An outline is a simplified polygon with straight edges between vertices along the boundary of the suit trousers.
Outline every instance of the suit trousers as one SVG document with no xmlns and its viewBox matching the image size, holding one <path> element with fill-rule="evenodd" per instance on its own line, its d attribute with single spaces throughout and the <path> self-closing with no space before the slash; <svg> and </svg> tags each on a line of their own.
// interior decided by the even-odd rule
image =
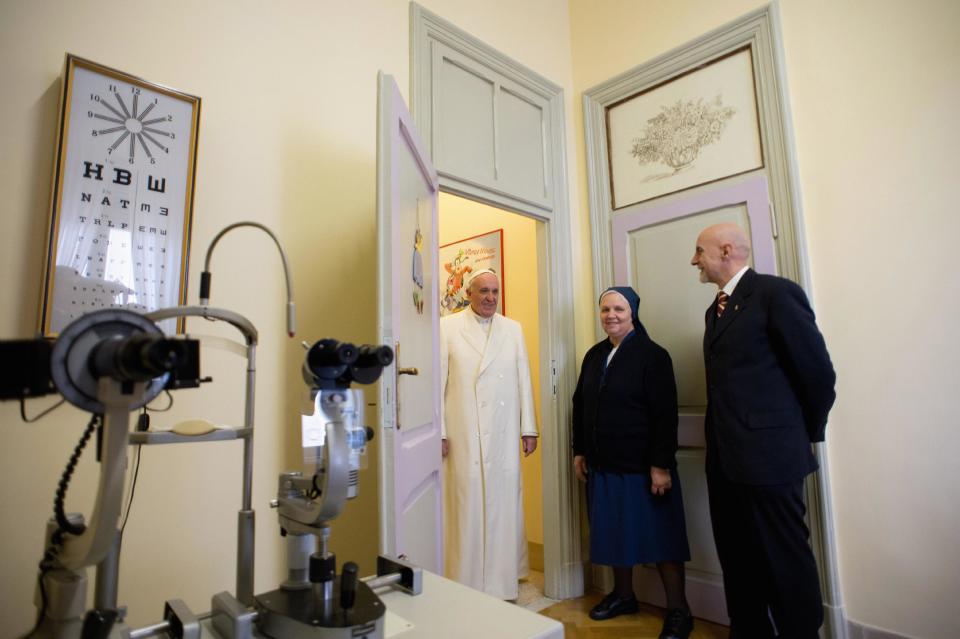
<svg viewBox="0 0 960 639">
<path fill-rule="evenodd" d="M 803 481 L 766 487 L 733 483 L 716 471 L 708 474 L 709 502 L 714 535 L 723 575 L 728 614 L 731 619 L 731 639 L 798 638 L 815 639 L 823 620 L 823 607 L 817 567 L 809 542 L 809 532 L 804 519 Z"/>
</svg>

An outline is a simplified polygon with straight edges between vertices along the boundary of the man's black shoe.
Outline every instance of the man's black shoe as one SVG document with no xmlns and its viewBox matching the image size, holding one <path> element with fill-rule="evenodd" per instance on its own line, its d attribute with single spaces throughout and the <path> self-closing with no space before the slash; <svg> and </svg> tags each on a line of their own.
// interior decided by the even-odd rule
<svg viewBox="0 0 960 639">
<path fill-rule="evenodd" d="M 689 611 L 681 609 L 670 609 L 665 615 L 663 627 L 659 639 L 687 639 L 693 628 L 693 618 Z"/>
<path fill-rule="evenodd" d="M 636 613 L 639 608 L 637 600 L 634 596 L 624 597 L 618 596 L 615 592 L 611 592 L 594 607 L 589 613 L 589 617 L 594 620 L 600 621 L 610 619 L 620 615 Z"/>
</svg>

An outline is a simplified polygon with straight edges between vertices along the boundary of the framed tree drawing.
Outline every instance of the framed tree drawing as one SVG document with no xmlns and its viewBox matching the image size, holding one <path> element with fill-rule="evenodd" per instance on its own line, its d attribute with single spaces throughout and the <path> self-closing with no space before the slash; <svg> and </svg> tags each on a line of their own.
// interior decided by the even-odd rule
<svg viewBox="0 0 960 639">
<path fill-rule="evenodd" d="M 505 276 L 503 268 L 503 228 L 439 246 L 439 260 L 442 273 L 446 273 L 446 278 L 438 278 L 440 289 L 440 310 L 441 316 L 449 315 L 460 311 L 470 305 L 465 293 L 465 283 L 471 272 L 482 269 L 491 269 L 497 273 L 500 281 L 500 295 L 497 312 L 505 315 Z"/>
<path fill-rule="evenodd" d="M 606 108 L 607 142 L 612 208 L 616 209 L 763 167 L 763 156 L 754 81 L 752 50 L 747 46 L 710 61 L 610 105 Z"/>
<path fill-rule="evenodd" d="M 200 99 L 67 53 L 62 83 L 58 144 L 51 200 L 51 213 L 40 316 L 40 331 L 46 336 L 56 335 L 71 321 L 84 313 L 103 308 L 124 308 L 144 312 L 185 303 L 200 106 Z M 172 319 L 162 328 L 169 333 L 177 329 Z"/>
</svg>

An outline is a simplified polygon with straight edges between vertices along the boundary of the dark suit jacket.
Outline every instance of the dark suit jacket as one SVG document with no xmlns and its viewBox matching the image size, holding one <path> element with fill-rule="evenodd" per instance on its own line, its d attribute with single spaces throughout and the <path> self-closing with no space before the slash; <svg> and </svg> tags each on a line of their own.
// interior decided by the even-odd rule
<svg viewBox="0 0 960 639">
<path fill-rule="evenodd" d="M 604 373 L 604 364 L 612 348 L 610 341 L 606 339 L 595 345 L 585 355 L 573 400 L 573 449 L 575 455 L 584 455 L 591 467 L 604 472 L 627 473 L 648 473 L 651 465 L 663 468 L 674 468 L 678 428 L 677 394 L 671 358 L 667 352 L 641 331 L 636 331 L 622 343 Z"/>
<path fill-rule="evenodd" d="M 721 472 L 729 481 L 754 485 L 782 484 L 799 480 L 818 468 L 809 443 L 823 441 L 828 413 L 835 399 L 835 374 L 823 338 L 816 325 L 813 312 L 802 289 L 790 280 L 757 273 L 750 268 L 742 277 L 729 300 L 721 318 L 716 319 L 716 300 L 707 311 L 704 347 L 708 400 L 705 428 L 708 446 L 707 472 Z"/>
</svg>

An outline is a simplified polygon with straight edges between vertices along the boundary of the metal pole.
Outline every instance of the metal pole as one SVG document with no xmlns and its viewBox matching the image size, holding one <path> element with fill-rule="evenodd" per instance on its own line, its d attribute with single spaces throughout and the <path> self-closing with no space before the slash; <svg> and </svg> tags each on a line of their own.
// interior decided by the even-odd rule
<svg viewBox="0 0 960 639">
<path fill-rule="evenodd" d="M 94 607 L 101 610 L 113 610 L 117 609 L 119 570 L 119 562 L 121 546 L 121 534 L 118 530 L 107 554 L 96 566 L 96 573 Z"/>
<path fill-rule="evenodd" d="M 237 570 L 236 597 L 243 605 L 252 606 L 254 602 L 254 555 L 255 533 L 255 513 L 252 507 L 253 452 L 254 429 L 256 355 L 256 344 L 252 341 L 248 341 L 247 352 L 248 365 L 246 382 L 244 426 L 248 433 L 244 440 L 242 506 L 238 516 Z"/>
</svg>

